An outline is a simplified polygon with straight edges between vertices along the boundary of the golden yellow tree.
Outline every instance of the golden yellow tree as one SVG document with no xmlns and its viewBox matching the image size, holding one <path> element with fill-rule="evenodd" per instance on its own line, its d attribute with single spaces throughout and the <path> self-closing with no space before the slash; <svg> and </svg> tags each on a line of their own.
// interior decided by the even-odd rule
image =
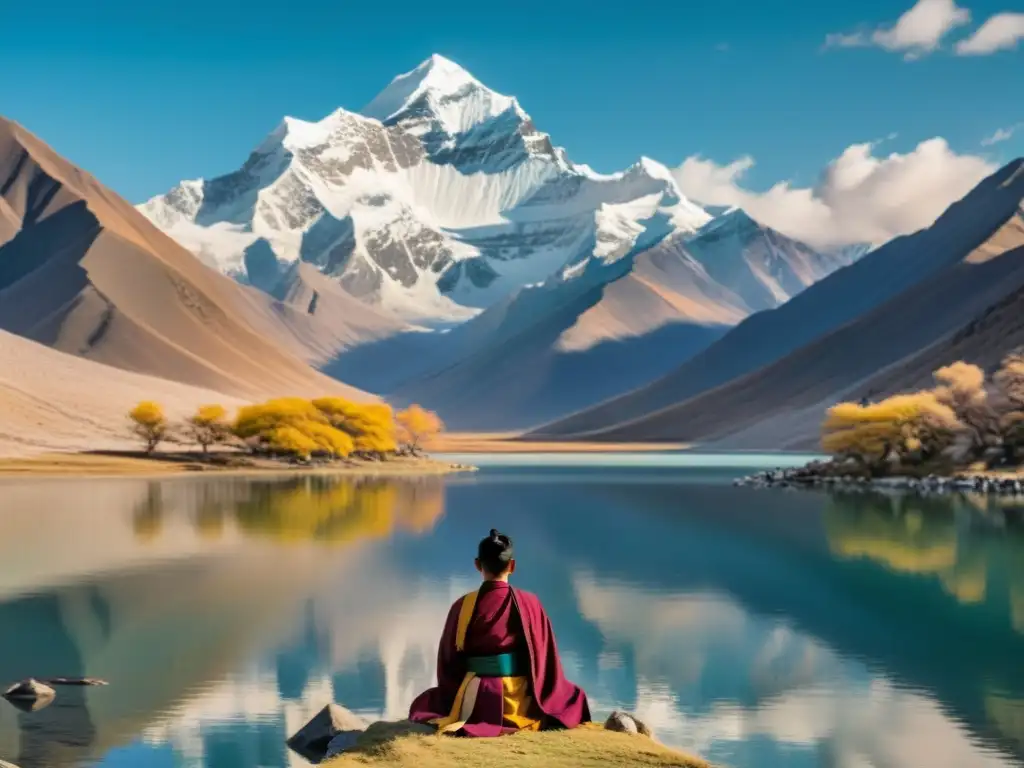
<svg viewBox="0 0 1024 768">
<path fill-rule="evenodd" d="M 306 458 L 319 449 L 320 445 L 302 431 L 294 426 L 285 425 L 271 428 L 261 436 L 266 446 L 274 452 L 287 453 Z"/>
<path fill-rule="evenodd" d="M 354 447 L 353 440 L 348 434 L 327 424 L 322 424 L 315 422 L 307 422 L 302 428 L 303 433 L 315 443 L 320 451 L 334 457 L 345 457 L 352 453 Z"/>
<path fill-rule="evenodd" d="M 998 391 L 999 401 L 999 426 L 1004 448 L 1004 460 L 1010 463 L 1018 463 L 1024 455 L 1024 349 L 1016 349 L 1006 355 L 1002 361 L 1000 369 L 995 373 L 993 379 Z"/>
<path fill-rule="evenodd" d="M 399 429 L 399 435 L 402 442 L 414 450 L 418 450 L 431 438 L 439 434 L 443 429 L 443 423 L 436 413 L 425 409 L 414 403 L 406 409 L 398 412 L 396 419 Z"/>
<path fill-rule="evenodd" d="M 324 414 L 309 401 L 299 398 L 280 398 L 256 405 L 240 408 L 232 431 L 241 440 L 255 440 L 258 444 L 271 450 L 309 457 L 313 452 L 342 457 L 349 455 L 353 449 L 353 442 L 350 436 L 332 426 Z"/>
<path fill-rule="evenodd" d="M 958 461 L 978 460 L 984 458 L 989 449 L 995 449 L 999 453 L 1002 442 L 999 417 L 986 387 L 984 372 L 979 366 L 959 361 L 934 371 L 934 376 L 938 385 L 932 390 L 937 400 L 951 409 L 959 421 L 954 452 Z"/>
<path fill-rule="evenodd" d="M 232 433 L 231 426 L 226 409 L 218 403 L 200 406 L 196 413 L 186 421 L 186 429 L 188 434 L 195 443 L 201 446 L 203 453 L 207 453 L 210 446 L 226 442 Z"/>
<path fill-rule="evenodd" d="M 169 425 L 163 410 L 159 404 L 151 401 L 141 401 L 129 413 L 129 418 L 132 423 L 132 432 L 144 442 L 146 454 L 151 454 L 159 444 L 167 436 Z"/>
<path fill-rule="evenodd" d="M 326 397 L 314 400 L 313 404 L 326 418 L 333 427 L 344 432 L 352 438 L 355 452 L 367 454 L 383 454 L 392 453 L 397 449 L 396 428 L 394 416 L 390 406 L 383 403 L 360 404 L 337 397 Z"/>
<path fill-rule="evenodd" d="M 829 410 L 822 426 L 822 447 L 837 457 L 852 457 L 866 467 L 877 468 L 894 455 L 901 460 L 916 459 L 926 460 L 935 458 L 952 443 L 953 436 L 960 425 L 951 408 L 940 402 L 932 392 L 921 392 L 913 394 L 896 395 L 880 402 L 863 405 L 847 402 L 838 404 Z"/>
</svg>

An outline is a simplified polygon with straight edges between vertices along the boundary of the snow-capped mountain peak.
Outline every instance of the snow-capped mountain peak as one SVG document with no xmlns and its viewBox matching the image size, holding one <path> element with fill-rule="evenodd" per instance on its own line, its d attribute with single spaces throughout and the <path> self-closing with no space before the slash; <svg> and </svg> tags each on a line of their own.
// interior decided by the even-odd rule
<svg viewBox="0 0 1024 768">
<path fill-rule="evenodd" d="M 652 178 L 663 180 L 675 187 L 676 183 L 669 169 L 661 163 L 646 156 L 641 156 L 640 160 L 636 163 L 636 167 Z"/>
<path fill-rule="evenodd" d="M 410 130 L 425 129 L 429 123 L 421 119 L 428 115 L 438 121 L 449 134 L 461 134 L 485 121 L 493 119 L 506 112 L 512 111 L 526 118 L 514 98 L 500 94 L 486 87 L 461 66 L 435 53 L 413 70 L 397 77 L 362 110 L 363 114 L 389 124 L 404 122 Z"/>
<path fill-rule="evenodd" d="M 436 54 L 413 70 L 394 79 L 361 113 L 338 109 L 317 122 L 286 117 L 251 154 L 239 170 L 214 179 L 187 181 L 139 207 L 150 219 L 214 267 L 267 290 L 298 259 L 314 265 L 358 297 L 416 322 L 446 322 L 479 312 L 527 286 L 598 271 L 668 236 L 693 233 L 709 221 L 708 213 L 684 197 L 666 166 L 645 157 L 619 173 L 601 174 L 574 163 L 537 128 L 514 98 L 491 90 L 456 63 Z"/>
</svg>

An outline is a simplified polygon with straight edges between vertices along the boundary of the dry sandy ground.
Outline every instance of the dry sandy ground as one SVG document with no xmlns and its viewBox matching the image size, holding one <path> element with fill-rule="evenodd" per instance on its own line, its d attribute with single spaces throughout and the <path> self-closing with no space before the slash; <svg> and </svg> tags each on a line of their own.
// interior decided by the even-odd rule
<svg viewBox="0 0 1024 768">
<path fill-rule="evenodd" d="M 708 768 L 708 763 L 669 749 L 645 737 L 611 732 L 599 727 L 583 727 L 565 731 L 523 732 L 495 739 L 464 739 L 433 735 L 407 736 L 345 755 L 327 764 L 336 768 L 348 766 L 388 766 L 392 768 L 510 768 L 689 768 Z"/>
<path fill-rule="evenodd" d="M 155 400 L 163 405 L 170 418 L 189 416 L 201 404 L 220 403 L 229 409 L 244 402 L 217 392 L 117 369 L 60 352 L 0 330 L 0 456 L 16 456 L 51 451 L 69 451 L 137 448 L 130 435 L 127 413 L 139 400 Z"/>
<path fill-rule="evenodd" d="M 653 452 L 684 449 L 691 446 L 683 443 L 614 443 L 562 441 L 547 441 L 518 439 L 518 433 L 449 433 L 436 438 L 430 442 L 429 449 L 436 452 L 461 453 L 584 453 L 594 452 L 609 453 L 634 452 Z"/>
</svg>

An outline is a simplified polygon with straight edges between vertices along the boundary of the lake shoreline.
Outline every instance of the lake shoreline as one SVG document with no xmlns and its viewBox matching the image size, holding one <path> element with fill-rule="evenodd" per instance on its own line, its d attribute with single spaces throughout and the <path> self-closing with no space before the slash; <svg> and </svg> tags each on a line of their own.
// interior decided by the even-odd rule
<svg viewBox="0 0 1024 768">
<path fill-rule="evenodd" d="M 429 444 L 431 450 L 438 453 L 462 454 L 469 453 L 492 454 L 519 453 L 651 453 L 686 450 L 695 446 L 688 443 L 600 442 L 592 441 L 552 440 L 521 439 L 521 433 L 449 433 L 433 438 Z"/>
<path fill-rule="evenodd" d="M 774 470 L 766 470 L 735 479 L 732 485 L 740 487 L 811 490 L 870 490 L 926 494 L 973 493 L 998 496 L 1013 496 L 1024 495 L 1024 469 L 955 472 L 951 474 L 931 474 L 923 476 L 897 475 L 870 477 L 864 475 L 821 473 L 820 467 L 806 466 L 794 468 L 778 468 Z"/>
<path fill-rule="evenodd" d="M 474 467 L 426 457 L 398 457 L 385 461 L 374 461 L 355 459 L 341 463 L 321 465 L 295 465 L 273 460 L 230 454 L 230 460 L 219 454 L 212 460 L 199 454 L 158 454 L 150 456 L 128 452 L 70 452 L 41 454 L 27 457 L 7 458 L 0 457 L 0 479 L 37 478 L 78 478 L 101 479 L 129 477 L 148 478 L 212 476 L 247 477 L 353 476 L 394 477 L 434 476 L 462 472 L 475 471 Z"/>
</svg>

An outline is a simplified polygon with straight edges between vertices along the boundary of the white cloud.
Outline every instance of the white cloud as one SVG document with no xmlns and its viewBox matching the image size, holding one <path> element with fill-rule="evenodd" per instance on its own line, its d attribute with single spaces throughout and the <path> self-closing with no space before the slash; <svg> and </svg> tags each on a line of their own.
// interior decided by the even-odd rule
<svg viewBox="0 0 1024 768">
<path fill-rule="evenodd" d="M 972 36 L 957 43 L 956 52 L 960 55 L 987 55 L 1000 50 L 1015 48 L 1020 40 L 1024 40 L 1024 13 L 1005 12 L 991 16 Z"/>
<path fill-rule="evenodd" d="M 919 0 L 916 4 L 902 15 L 893 26 L 877 28 L 873 31 L 863 31 L 831 34 L 826 37 L 825 47 L 857 47 L 876 46 L 891 51 L 904 53 L 906 59 L 916 59 L 937 49 L 943 38 L 956 27 L 969 23 L 971 15 L 968 9 L 957 6 L 955 0 Z"/>
<path fill-rule="evenodd" d="M 841 47 L 845 48 L 852 47 L 866 47 L 871 45 L 870 35 L 864 32 L 855 32 L 851 33 L 833 33 L 826 36 L 824 47 L 826 48 Z"/>
<path fill-rule="evenodd" d="M 743 176 L 754 164 L 753 158 L 746 156 L 724 166 L 697 156 L 689 157 L 673 172 L 684 194 L 700 204 L 720 206 L 739 206 L 765 225 L 815 246 L 824 247 L 866 242 L 876 244 L 928 226 L 953 202 L 962 197 L 996 168 L 979 156 L 955 154 L 941 137 L 921 142 L 911 153 L 874 157 L 875 143 L 853 144 L 824 169 L 816 186 L 809 188 L 796 187 L 785 181 L 764 192 L 755 192 L 741 186 Z"/>
<path fill-rule="evenodd" d="M 1018 130 L 1024 127 L 1024 123 L 1019 123 L 1005 128 L 999 128 L 990 136 L 981 141 L 981 146 L 991 146 L 1011 139 Z"/>
</svg>

